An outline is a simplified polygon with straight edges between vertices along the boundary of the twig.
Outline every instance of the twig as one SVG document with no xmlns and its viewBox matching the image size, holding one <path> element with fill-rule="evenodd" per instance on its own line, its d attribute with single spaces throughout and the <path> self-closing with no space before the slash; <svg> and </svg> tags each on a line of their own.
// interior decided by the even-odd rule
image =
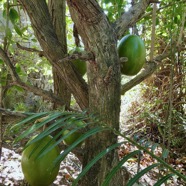
<svg viewBox="0 0 186 186">
<path fill-rule="evenodd" d="M 160 1 L 156 0 L 150 0 L 150 3 L 162 3 Z"/>
<path fill-rule="evenodd" d="M 182 17 L 182 21 L 180 31 L 178 38 L 177 45 L 175 46 L 180 46 L 181 44 L 184 31 L 185 24 L 186 14 L 186 8 L 185 6 Z"/>
<path fill-rule="evenodd" d="M 158 9 L 157 8 L 157 12 L 161 11 L 163 9 L 167 8 L 176 4 L 177 3 L 179 2 L 176 1 L 174 2 L 161 7 Z M 150 16 L 152 15 L 152 11 L 148 13 L 147 13 L 140 18 L 140 19 L 144 19 L 142 18 Z M 178 3 L 185 3 L 185 0 L 181 1 Z"/>
<path fill-rule="evenodd" d="M 140 0 L 139 3 L 137 3 L 129 9 L 129 11 L 122 14 L 121 18 L 120 18 L 115 22 L 113 26 L 114 26 L 115 32 L 117 34 L 117 38 L 121 38 L 125 32 L 128 28 L 133 26 L 143 15 L 146 9 L 150 3 L 150 0 Z"/>
<path fill-rule="evenodd" d="M 23 46 L 18 43 L 16 43 L 17 47 L 20 49 L 31 52 L 35 52 L 38 53 L 39 56 L 42 57 L 44 56 L 44 52 L 36 49 L 34 48 L 30 48 Z"/>
<path fill-rule="evenodd" d="M 71 61 L 76 59 L 80 59 L 84 61 L 90 60 L 94 60 L 94 55 L 90 52 L 75 52 L 71 55 L 66 55 L 64 59 L 63 57 L 62 61 L 61 59 L 60 62 L 64 62 Z"/>
<path fill-rule="evenodd" d="M 22 81 L 21 80 L 15 69 L 15 68 L 12 63 L 9 57 L 8 56 L 0 46 L 0 55 L 5 64 L 9 71 L 13 80 L 12 85 L 16 85 L 21 87 L 25 90 L 32 92 L 37 95 L 41 96 L 45 99 L 49 100 L 53 102 L 57 102 L 59 104 L 63 105 L 66 103 L 63 100 L 54 94 L 52 93 L 54 92 L 44 90 L 39 88 L 32 85 L 29 85 L 25 83 Z M 67 110 L 70 110 L 70 108 L 67 108 Z"/>
<path fill-rule="evenodd" d="M 16 72 L 15 68 L 10 59 L 4 50 L 0 47 L 0 54 L 1 58 L 4 62 L 5 63 L 7 68 L 8 68 L 8 70 L 10 73 L 13 80 L 14 81 L 21 81 L 17 73 Z"/>
<path fill-rule="evenodd" d="M 170 53 L 168 52 L 163 54 L 162 54 L 158 56 L 151 62 L 147 62 L 143 70 L 138 75 L 128 82 L 123 85 L 122 84 L 121 91 L 121 95 L 123 95 L 129 90 L 140 83 L 152 74 L 157 68 L 161 63 L 160 62 L 164 59 L 170 55 Z"/>
<path fill-rule="evenodd" d="M 154 60 L 153 59 L 154 53 L 155 39 L 155 35 L 156 21 L 156 17 L 157 5 L 155 4 L 154 3 L 153 8 L 152 23 L 152 27 L 151 42 L 150 57 L 150 61 Z"/>
<path fill-rule="evenodd" d="M 78 47 L 80 47 L 80 41 L 78 32 L 75 24 L 73 26 L 73 34 L 75 42 L 75 45 Z"/>
<path fill-rule="evenodd" d="M 2 119 L 2 114 L 0 111 L 0 160 L 1 162 L 2 150 L 3 136 L 3 127 L 2 124 L 3 126 Z M 0 91 L 1 96 L 0 94 L 0 107 L 2 105 L 1 100 L 2 102 L 2 96 L 1 98 L 2 93 Z"/>
<path fill-rule="evenodd" d="M 25 113 L 21 112 L 11 111 L 0 107 L 0 113 L 2 113 L 6 115 L 16 116 L 21 117 L 26 117 L 30 115 L 29 113 Z"/>
</svg>

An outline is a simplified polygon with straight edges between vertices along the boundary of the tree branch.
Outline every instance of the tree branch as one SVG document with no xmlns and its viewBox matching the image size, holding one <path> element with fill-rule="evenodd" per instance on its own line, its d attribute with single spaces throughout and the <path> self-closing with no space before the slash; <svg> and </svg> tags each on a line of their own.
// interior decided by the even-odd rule
<svg viewBox="0 0 186 186">
<path fill-rule="evenodd" d="M 129 9 L 129 11 L 122 14 L 122 15 L 114 24 L 114 28 L 117 35 L 117 38 L 121 38 L 128 28 L 134 25 L 141 17 L 144 13 L 146 9 L 150 3 L 152 1 L 148 0 L 142 0 L 138 3 L 137 3 Z"/>
<path fill-rule="evenodd" d="M 90 60 L 94 60 L 94 56 L 91 52 L 87 52 L 83 51 L 84 52 L 74 52 L 73 54 L 69 55 L 69 54 L 65 56 L 66 57 L 60 60 L 62 62 L 71 61 L 76 59 L 80 59 L 84 61 Z"/>
<path fill-rule="evenodd" d="M 30 48 L 23 46 L 18 43 L 16 43 L 17 47 L 23 50 L 31 52 L 35 52 L 38 53 L 39 56 L 42 57 L 44 56 L 44 52 L 36 49 L 34 48 Z"/>
<path fill-rule="evenodd" d="M 22 82 L 20 78 L 16 72 L 15 68 L 12 63 L 10 59 L 1 47 L 0 48 L 0 55 L 2 59 L 6 65 L 7 68 L 10 73 L 13 80 L 12 86 L 13 85 L 17 85 L 21 87 L 25 90 L 32 92 L 37 95 L 41 96 L 45 99 L 49 100 L 53 102 L 57 102 L 59 104 L 64 105 L 64 101 L 62 100 L 52 93 L 53 92 L 43 90 L 31 85 L 25 84 L 27 83 Z"/>
<path fill-rule="evenodd" d="M 13 80 L 14 81 L 21 81 L 17 73 L 16 72 L 15 68 L 10 59 L 2 48 L 0 46 L 0 54 L 1 58 L 4 62 L 5 63 L 7 68 L 8 68 L 8 70 L 10 73 Z"/>
<path fill-rule="evenodd" d="M 8 115 L 20 117 L 24 117 L 24 118 L 29 116 L 29 114 L 28 113 L 18 112 L 8 110 L 0 107 L 0 113 L 5 113 L 3 114 Z"/>
<path fill-rule="evenodd" d="M 129 90 L 140 83 L 152 74 L 154 73 L 154 72 L 161 64 L 160 62 L 164 59 L 170 55 L 170 52 L 169 52 L 162 54 L 158 56 L 151 62 L 147 62 L 144 68 L 141 72 L 140 74 L 139 74 L 131 80 L 123 85 L 121 87 L 121 95 L 123 95 Z"/>
<path fill-rule="evenodd" d="M 52 65 L 56 70 L 60 77 L 61 77 L 68 87 L 70 91 L 73 95 L 82 110 L 88 108 L 89 104 L 88 93 L 88 86 L 84 79 L 75 71 L 71 64 L 72 63 L 66 62 L 60 63 L 59 61 L 63 59 L 65 52 L 61 44 L 58 39 L 54 29 L 52 23 L 47 4 L 45 0 L 31 0 L 33 1 L 27 0 L 19 0 L 22 4 L 27 12 L 29 17 L 32 24 L 32 27 L 39 42 L 43 50 L 45 55 Z"/>
</svg>

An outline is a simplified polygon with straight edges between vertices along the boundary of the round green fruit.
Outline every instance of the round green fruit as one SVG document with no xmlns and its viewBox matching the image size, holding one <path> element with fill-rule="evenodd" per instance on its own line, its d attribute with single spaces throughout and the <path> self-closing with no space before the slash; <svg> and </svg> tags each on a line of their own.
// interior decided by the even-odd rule
<svg viewBox="0 0 186 186">
<path fill-rule="evenodd" d="M 86 125 L 85 124 L 84 121 L 80 120 L 79 121 L 75 118 L 71 118 L 68 123 L 69 125 L 73 125 L 73 124 L 78 127 L 82 127 Z"/>
<path fill-rule="evenodd" d="M 82 61 L 78 59 L 75 60 L 71 62 L 73 63 L 73 64 L 77 70 L 80 74 L 82 76 L 84 76 L 86 72 L 86 62 L 84 61 Z"/>
<path fill-rule="evenodd" d="M 84 76 L 86 72 L 86 62 L 79 59 L 75 59 L 77 60 L 73 60 L 72 62 L 75 67 L 82 77 L 83 76 Z M 70 54 L 83 52 L 83 48 L 79 47 L 76 47 L 76 48 L 72 50 L 69 52 Z"/>
<path fill-rule="evenodd" d="M 118 45 L 118 49 L 119 57 L 125 57 L 128 59 L 127 62 L 121 62 L 121 73 L 125 75 L 132 76 L 137 74 L 142 68 L 145 62 L 146 53 L 145 46 L 143 41 L 139 36 L 135 35 L 127 35 L 121 39 Z"/>
<path fill-rule="evenodd" d="M 69 145 L 70 145 L 76 141 L 82 134 L 79 132 L 76 131 L 74 132 L 68 136 L 63 140 L 64 144 Z M 70 132 L 70 130 L 65 130 L 62 135 L 64 136 Z M 81 143 L 80 144 L 81 146 Z"/>
<path fill-rule="evenodd" d="M 46 136 L 46 137 L 30 145 L 23 151 L 22 155 L 21 164 L 23 173 L 26 181 L 32 186 L 48 186 L 53 183 L 53 182 L 56 178 L 57 174 L 58 174 L 60 165 L 56 166 L 55 167 L 54 161 L 58 156 L 60 153 L 60 151 L 58 147 L 56 147 L 51 150 L 43 156 L 40 158 L 36 158 L 38 157 L 38 153 L 44 148 L 47 143 L 51 142 L 50 146 L 54 144 L 55 142 L 52 138 L 51 136 Z M 35 149 L 34 153 L 33 150 L 33 149 Z"/>
</svg>

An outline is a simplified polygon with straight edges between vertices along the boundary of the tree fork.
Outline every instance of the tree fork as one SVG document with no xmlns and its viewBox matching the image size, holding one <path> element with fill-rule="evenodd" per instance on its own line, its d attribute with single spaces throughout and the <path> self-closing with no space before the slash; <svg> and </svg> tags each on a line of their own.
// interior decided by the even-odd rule
<svg viewBox="0 0 186 186">
<path fill-rule="evenodd" d="M 84 0 L 67 0 L 72 19 L 76 25 L 78 31 L 83 41 L 86 50 L 94 54 L 96 60 L 92 61 L 89 61 L 87 72 L 88 73 L 89 89 L 89 110 L 94 113 L 96 113 L 102 117 L 104 122 L 110 127 L 114 128 L 119 129 L 120 97 L 120 69 L 119 60 L 116 47 L 117 41 L 114 31 L 108 20 L 106 16 L 101 9 L 96 1 L 90 0 L 88 2 Z M 107 174 L 118 162 L 118 158 L 117 151 L 114 151 L 109 154 L 101 159 L 83 178 L 79 184 L 82 186 L 88 185 L 91 186 L 98 186 L 102 184 Z M 86 166 L 87 163 L 101 151 L 107 148 L 112 144 L 117 142 L 117 136 L 112 133 L 108 132 L 103 132 L 92 137 L 86 140 L 85 151 L 83 159 L 83 166 Z M 127 178 L 127 175 L 123 175 L 119 172 L 113 179 L 110 184 L 113 186 L 116 182 L 118 186 L 124 185 Z"/>
<path fill-rule="evenodd" d="M 67 85 L 70 91 L 74 96 L 81 109 L 85 109 L 88 108 L 88 87 L 86 83 L 82 77 L 75 71 L 70 62 L 65 62 L 61 63 L 60 60 L 62 60 L 64 56 L 63 55 L 65 52 L 58 39 L 52 24 L 52 22 L 47 5 L 46 1 L 44 0 L 31 0 L 33 1 L 27 0 L 20 0 L 30 18 L 31 24 L 37 38 L 47 58 L 56 70 L 59 75 Z"/>
</svg>

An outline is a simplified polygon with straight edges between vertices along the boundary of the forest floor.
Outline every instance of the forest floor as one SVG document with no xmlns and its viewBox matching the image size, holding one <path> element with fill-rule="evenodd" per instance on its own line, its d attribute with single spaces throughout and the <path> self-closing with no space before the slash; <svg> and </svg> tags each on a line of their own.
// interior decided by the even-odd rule
<svg viewBox="0 0 186 186">
<path fill-rule="evenodd" d="M 2 150 L 0 162 L 0 186 L 26 186 L 21 168 L 21 156 L 22 146 L 23 145 L 19 144 L 13 147 L 11 146 L 12 140 L 11 138 L 6 138 L 4 146 Z M 61 164 L 59 173 L 54 183 L 53 182 L 53 186 L 70 186 L 81 170 L 81 165 L 79 161 L 71 152 Z M 139 87 L 136 87 L 130 91 L 126 93 L 126 95 L 122 97 L 121 106 L 122 104 L 121 111 L 121 115 L 120 119 L 121 127 L 121 132 L 125 132 L 135 125 L 127 122 L 131 117 L 130 113 L 128 110 L 133 102 L 141 102 L 140 96 Z M 124 165 L 129 172 L 131 177 L 137 173 L 138 171 L 143 169 L 151 165 L 156 162 L 150 155 L 143 153 L 144 154 L 140 157 L 140 161 L 138 161 L 138 157 L 133 158 L 126 162 Z M 135 186 L 153 186 L 157 181 L 159 176 L 164 174 L 166 170 L 160 171 L 156 168 L 146 174 L 140 179 L 139 183 L 136 183 Z M 134 146 L 128 143 L 124 143 L 118 151 L 119 157 L 121 158 L 128 154 L 136 149 Z M 172 166 L 176 169 L 180 171 L 184 174 L 186 174 L 186 157 L 183 157 L 181 160 L 177 159 Z M 180 181 L 176 176 L 172 176 L 174 177 L 165 185 L 172 186 L 184 186 L 185 184 Z M 163 149 L 157 147 L 154 152 L 157 155 L 161 155 Z M 118 138 L 120 142 L 123 138 Z M 163 186 L 166 184 L 161 184 Z"/>
</svg>

